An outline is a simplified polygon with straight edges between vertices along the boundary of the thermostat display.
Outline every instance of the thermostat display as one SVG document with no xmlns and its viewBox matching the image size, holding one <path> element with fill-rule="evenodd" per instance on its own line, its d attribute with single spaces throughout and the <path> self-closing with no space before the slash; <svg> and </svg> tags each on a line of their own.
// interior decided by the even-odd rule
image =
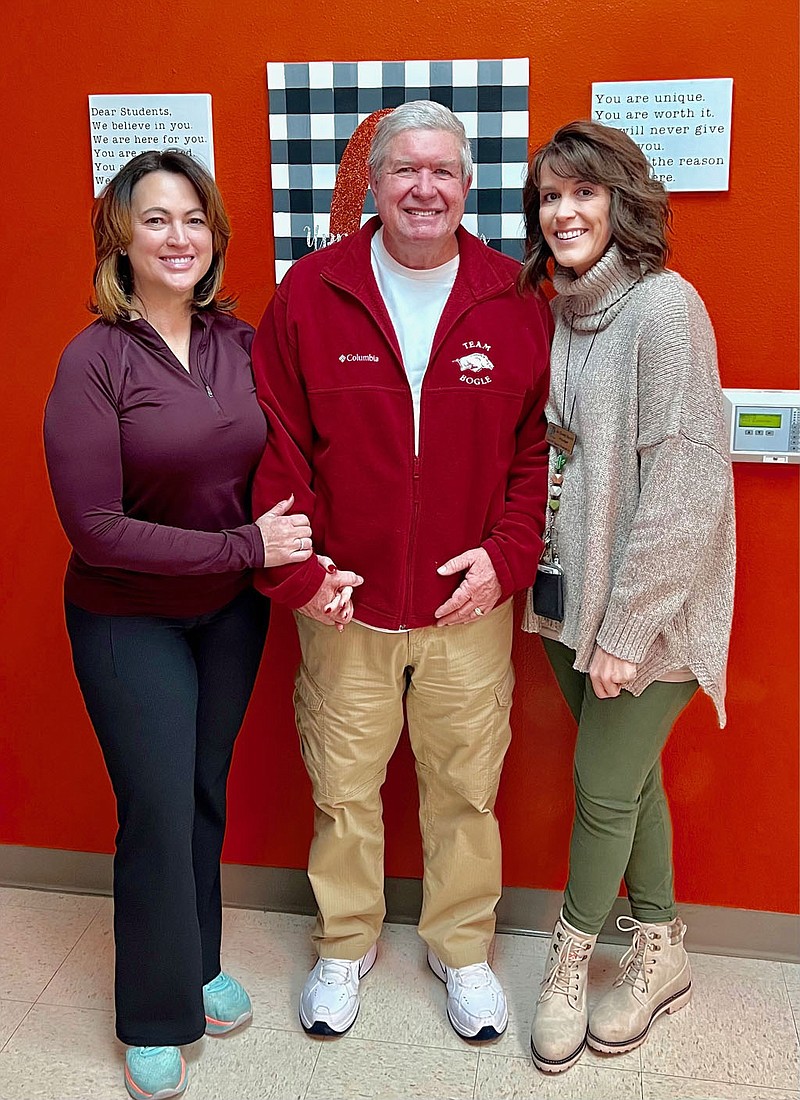
<svg viewBox="0 0 800 1100">
<path fill-rule="evenodd" d="M 745 428 L 780 428 L 782 424 L 782 416 L 778 414 L 740 413 L 738 419 L 738 426 Z"/>
<path fill-rule="evenodd" d="M 724 389 L 723 393 L 731 456 L 733 460 L 781 463 L 800 463 L 800 391 Z"/>
</svg>

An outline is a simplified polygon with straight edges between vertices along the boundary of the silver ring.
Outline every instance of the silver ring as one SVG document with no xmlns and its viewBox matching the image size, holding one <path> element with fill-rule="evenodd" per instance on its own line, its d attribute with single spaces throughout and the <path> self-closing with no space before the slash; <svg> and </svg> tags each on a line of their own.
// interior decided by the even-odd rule
<svg viewBox="0 0 800 1100">
<path fill-rule="evenodd" d="M 475 607 L 474 610 L 474 614 L 479 617 L 484 615 L 482 614 L 484 614 L 483 610 L 479 607 Z"/>
</svg>

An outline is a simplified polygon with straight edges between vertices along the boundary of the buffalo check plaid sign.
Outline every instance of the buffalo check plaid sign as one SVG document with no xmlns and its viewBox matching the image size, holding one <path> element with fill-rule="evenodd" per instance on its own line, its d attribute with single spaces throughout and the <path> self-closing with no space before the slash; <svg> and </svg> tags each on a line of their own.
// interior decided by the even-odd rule
<svg viewBox="0 0 800 1100">
<path fill-rule="evenodd" d="M 355 128 L 373 113 L 411 100 L 430 99 L 450 107 L 463 123 L 472 146 L 475 170 L 462 224 L 502 252 L 520 259 L 522 252 L 521 188 L 527 159 L 529 67 L 528 58 L 486 60 L 267 63 L 276 281 L 281 279 L 295 259 L 331 242 L 330 210 L 339 163 Z M 362 224 L 376 211 L 368 192 L 361 219 Z"/>
</svg>

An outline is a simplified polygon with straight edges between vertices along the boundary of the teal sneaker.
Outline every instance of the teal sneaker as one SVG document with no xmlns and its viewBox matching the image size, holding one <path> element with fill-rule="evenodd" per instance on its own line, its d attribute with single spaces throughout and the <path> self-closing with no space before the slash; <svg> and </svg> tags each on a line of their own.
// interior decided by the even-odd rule
<svg viewBox="0 0 800 1100">
<path fill-rule="evenodd" d="M 166 1047 L 148 1046 L 146 1047 L 129 1047 L 126 1052 L 125 1085 L 130 1096 L 136 1100 L 167 1100 L 181 1095 L 186 1089 L 188 1082 L 188 1073 L 184 1059 L 178 1047 L 170 1046 Z"/>
<path fill-rule="evenodd" d="M 203 997 L 206 1022 L 206 1034 L 213 1036 L 223 1035 L 242 1025 L 252 1017 L 252 1006 L 249 996 L 241 984 L 225 972 L 221 972 L 214 980 L 203 987 Z"/>
</svg>

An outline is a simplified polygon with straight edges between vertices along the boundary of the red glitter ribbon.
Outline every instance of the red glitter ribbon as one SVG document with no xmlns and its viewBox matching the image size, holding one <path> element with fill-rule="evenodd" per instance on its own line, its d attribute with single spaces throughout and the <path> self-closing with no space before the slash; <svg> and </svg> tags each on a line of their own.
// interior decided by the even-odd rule
<svg viewBox="0 0 800 1100">
<path fill-rule="evenodd" d="M 330 235 L 349 235 L 358 231 L 368 188 L 368 176 L 367 161 L 376 126 L 380 119 L 391 112 L 394 108 L 385 108 L 372 113 L 360 123 L 349 140 L 340 162 L 332 197 L 330 215 Z"/>
</svg>

